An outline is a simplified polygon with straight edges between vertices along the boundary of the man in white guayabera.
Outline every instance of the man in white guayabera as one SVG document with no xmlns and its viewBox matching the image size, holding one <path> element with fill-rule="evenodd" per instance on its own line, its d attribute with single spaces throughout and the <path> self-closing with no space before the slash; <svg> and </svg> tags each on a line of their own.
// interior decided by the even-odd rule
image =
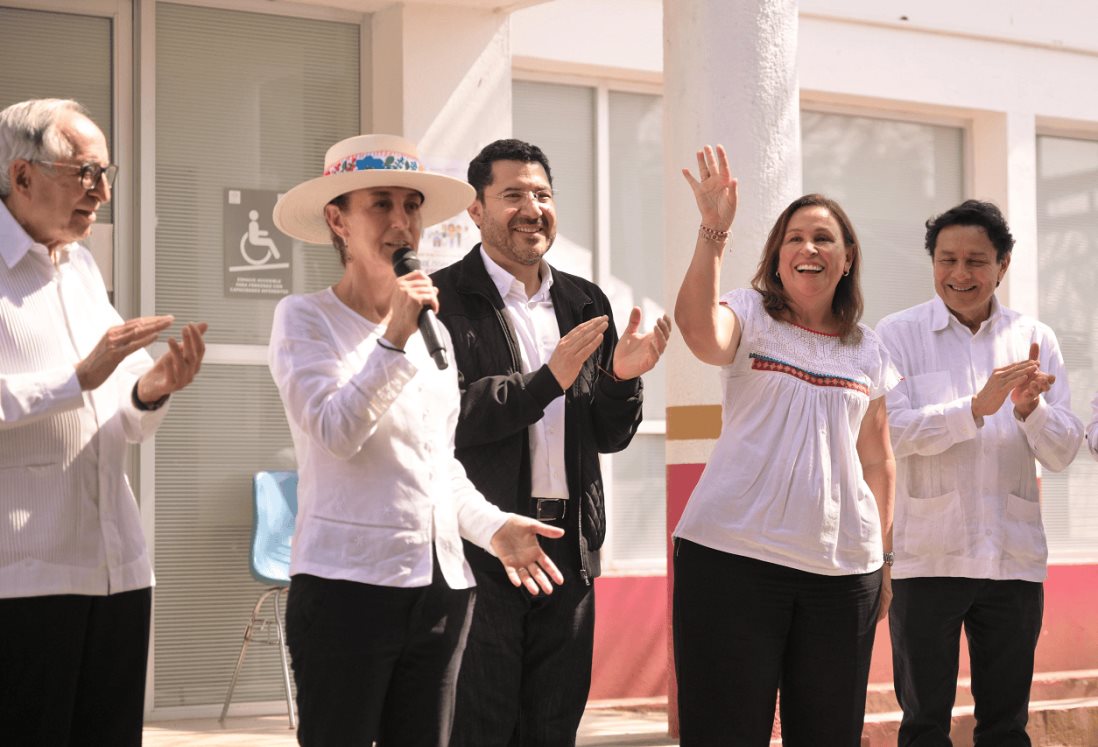
<svg viewBox="0 0 1098 747">
<path fill-rule="evenodd" d="M 927 222 L 925 246 L 930 254 L 937 298 L 885 318 L 876 328 L 904 379 L 887 397 L 890 432 L 897 461 L 896 498 L 890 622 L 896 692 L 904 713 L 899 736 L 899 745 L 948 745 L 958 669 L 959 639 L 962 624 L 968 640 L 976 720 L 975 744 L 1000 747 L 1031 744 L 1025 732 L 1036 645 L 1041 626 L 1047 549 L 1042 523 L 1035 460 L 1048 470 L 1059 471 L 1070 465 L 1081 443 L 1083 426 L 1071 411 L 1067 377 L 1057 338 L 1049 327 L 1001 305 L 994 294 L 1009 267 L 1014 240 L 998 207 L 971 199 Z"/>
<path fill-rule="evenodd" d="M 124 747 L 141 743 L 153 578 L 138 508 L 124 471 L 127 444 L 151 437 L 166 416 L 168 396 L 190 384 L 203 359 L 205 324 L 188 324 L 155 362 L 144 349 L 173 324 L 171 315 L 123 320 L 111 305 L 91 253 L 77 242 L 89 235 L 99 207 L 109 201 L 117 167 L 110 164 L 105 137 L 80 105 L 70 100 L 42 99 L 13 104 L 0 114 L 0 562 L 0 741 L 14 745 L 96 745 Z"/>
</svg>

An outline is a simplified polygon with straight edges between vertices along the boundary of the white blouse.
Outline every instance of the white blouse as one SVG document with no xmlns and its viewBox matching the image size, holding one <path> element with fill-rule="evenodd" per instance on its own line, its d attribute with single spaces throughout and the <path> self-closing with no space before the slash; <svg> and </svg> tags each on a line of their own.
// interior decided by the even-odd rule
<svg viewBox="0 0 1098 747">
<path fill-rule="evenodd" d="M 761 294 L 751 289 L 738 289 L 722 296 L 721 302 L 735 312 L 743 331 L 734 362 L 720 368 L 723 392 L 722 433 L 673 535 L 714 549 L 822 575 L 860 574 L 878 569 L 883 561 L 880 519 L 875 499 L 864 479 L 856 445 L 861 423 L 871 401 L 882 396 L 901 379 L 875 332 L 861 324 L 862 341 L 847 345 L 838 338 L 772 319 L 763 308 Z"/>
<path fill-rule="evenodd" d="M 464 558 L 462 536 L 489 551 L 491 538 L 509 517 L 475 490 L 453 453 L 460 398 L 455 364 L 439 371 L 418 333 L 409 338 L 404 355 L 376 344 L 386 331 L 344 305 L 330 288 L 312 294 L 288 296 L 276 306 L 268 359 L 290 423 L 299 468 L 298 513 L 291 557 L 291 575 L 301 573 L 391 587 L 421 587 L 431 583 L 433 551 L 450 589 L 473 587 L 473 574 Z M 447 350 L 453 350 L 444 325 L 437 326 Z"/>
</svg>

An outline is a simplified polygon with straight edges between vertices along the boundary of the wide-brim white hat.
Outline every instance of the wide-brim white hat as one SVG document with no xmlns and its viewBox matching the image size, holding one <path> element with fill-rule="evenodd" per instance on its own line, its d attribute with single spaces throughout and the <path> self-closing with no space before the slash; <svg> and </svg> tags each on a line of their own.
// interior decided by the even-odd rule
<svg viewBox="0 0 1098 747">
<path fill-rule="evenodd" d="M 416 190 L 425 197 L 420 211 L 423 227 L 435 224 L 464 211 L 475 199 L 475 190 L 468 183 L 455 178 L 427 171 L 418 156 L 415 144 L 403 138 L 391 135 L 367 134 L 342 140 L 328 149 L 325 157 L 323 175 L 297 185 L 280 197 L 273 210 L 274 224 L 285 234 L 312 244 L 330 244 L 331 236 L 324 214 L 324 206 L 336 197 L 359 189 L 377 187 L 401 187 Z"/>
</svg>

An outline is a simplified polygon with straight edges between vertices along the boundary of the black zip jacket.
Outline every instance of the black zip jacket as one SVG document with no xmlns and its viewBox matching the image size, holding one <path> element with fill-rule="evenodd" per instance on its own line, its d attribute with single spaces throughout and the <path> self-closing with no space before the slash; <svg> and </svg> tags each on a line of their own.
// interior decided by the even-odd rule
<svg viewBox="0 0 1098 747">
<path fill-rule="evenodd" d="M 493 503 L 508 512 L 531 516 L 531 473 L 528 428 L 542 417 L 546 406 L 563 393 L 565 397 L 565 460 L 570 500 L 565 521 L 566 531 L 578 534 L 578 570 L 587 584 L 601 572 L 598 552 L 605 538 L 605 503 L 598 453 L 618 452 L 628 446 L 642 418 L 642 379 L 616 381 L 609 373 L 617 337 L 608 299 L 595 284 L 552 267 L 553 282 L 550 291 L 561 336 L 588 319 L 603 315 L 610 316 L 610 325 L 599 348 L 584 364 L 575 382 L 564 393 L 546 365 L 531 373 L 522 373 L 518 342 L 504 314 L 504 304 L 482 261 L 479 243 L 462 260 L 431 275 L 439 291 L 440 320 L 446 325 L 452 338 L 461 391 L 461 409 L 456 435 L 456 454 L 472 482 Z M 466 557 L 478 572 L 504 573 L 497 559 L 466 541 Z"/>
</svg>

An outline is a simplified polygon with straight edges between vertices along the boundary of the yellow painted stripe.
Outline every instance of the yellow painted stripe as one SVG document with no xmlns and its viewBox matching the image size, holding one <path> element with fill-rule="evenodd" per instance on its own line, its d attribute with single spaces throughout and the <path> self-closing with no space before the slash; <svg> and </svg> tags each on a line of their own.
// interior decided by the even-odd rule
<svg viewBox="0 0 1098 747">
<path fill-rule="evenodd" d="M 666 439 L 671 440 L 687 440 L 716 439 L 721 434 L 721 405 L 695 405 L 693 406 L 675 406 L 667 408 L 667 424 Z"/>
</svg>

